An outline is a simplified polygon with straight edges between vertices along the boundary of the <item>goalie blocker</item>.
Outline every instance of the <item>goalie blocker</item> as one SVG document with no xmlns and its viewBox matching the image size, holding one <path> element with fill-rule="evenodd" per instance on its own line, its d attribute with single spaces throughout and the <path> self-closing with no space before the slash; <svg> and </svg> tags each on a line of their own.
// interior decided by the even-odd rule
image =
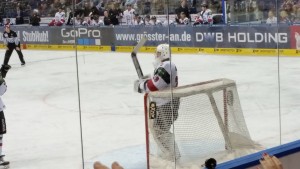
<svg viewBox="0 0 300 169">
<path fill-rule="evenodd" d="M 179 99 L 174 99 L 167 98 L 163 99 L 155 100 L 156 104 L 156 116 L 155 120 L 153 124 L 153 131 L 152 133 L 155 140 L 160 149 L 161 153 L 161 157 L 168 160 L 173 161 L 180 158 L 180 152 L 175 142 L 174 144 L 174 135 L 170 130 L 173 123 L 178 118 Z M 158 45 L 155 53 L 154 68 L 154 74 L 149 77 L 139 79 L 134 82 L 134 88 L 136 92 L 142 93 L 146 93 L 150 92 L 163 90 L 167 89 L 171 87 L 177 87 L 178 85 L 177 69 L 174 63 L 170 62 L 170 48 L 168 44 L 162 44 Z M 175 104 L 176 106 L 171 106 Z"/>
</svg>

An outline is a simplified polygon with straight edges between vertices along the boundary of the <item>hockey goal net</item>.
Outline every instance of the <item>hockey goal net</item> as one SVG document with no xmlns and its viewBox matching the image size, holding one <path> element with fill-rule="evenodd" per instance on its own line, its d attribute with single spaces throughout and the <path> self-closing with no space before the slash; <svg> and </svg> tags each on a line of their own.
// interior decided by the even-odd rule
<svg viewBox="0 0 300 169">
<path fill-rule="evenodd" d="M 254 149 L 256 146 L 250 136 L 244 119 L 235 82 L 229 79 L 218 79 L 210 81 L 174 88 L 172 91 L 168 90 L 152 92 L 145 94 L 144 101 L 145 114 L 146 134 L 147 158 L 148 168 L 165 168 L 158 165 L 169 162 L 171 163 L 192 164 L 203 164 L 206 158 L 213 157 L 220 160 L 229 154 L 234 154 L 232 158 L 247 154 L 247 150 Z M 236 153 L 241 150 L 243 153 Z M 223 154 L 222 158 L 219 154 Z"/>
</svg>

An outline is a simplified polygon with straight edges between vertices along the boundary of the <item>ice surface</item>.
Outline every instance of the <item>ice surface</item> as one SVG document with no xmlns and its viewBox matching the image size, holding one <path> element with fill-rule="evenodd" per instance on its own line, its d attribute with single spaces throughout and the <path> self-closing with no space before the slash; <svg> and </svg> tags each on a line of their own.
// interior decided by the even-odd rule
<svg viewBox="0 0 300 169">
<path fill-rule="evenodd" d="M 11 169 L 82 169 L 81 156 L 80 124 L 79 119 L 75 52 L 55 51 L 35 51 L 25 50 L 24 53 L 27 63 L 26 67 L 21 67 L 17 56 L 14 52 L 10 62 L 13 67 L 8 73 L 6 80 L 9 88 L 3 98 L 7 108 L 5 112 L 7 122 L 8 132 L 4 137 L 4 151 L 7 160 L 11 160 Z M 129 53 L 91 52 L 78 52 L 81 105 L 82 113 L 84 156 L 86 169 L 90 168 L 94 161 L 98 160 L 108 165 L 114 161 L 118 161 L 128 169 L 141 169 L 146 168 L 144 115 L 143 114 L 143 96 L 133 92 L 133 82 L 137 77 Z M 278 71 L 278 58 L 274 57 L 228 56 L 190 55 L 173 55 L 172 61 L 176 63 L 179 73 L 179 84 L 182 85 L 219 78 L 228 78 L 236 81 L 242 107 L 248 128 L 253 139 L 266 147 L 271 147 L 280 144 L 279 126 Z M 300 135 L 298 119 L 299 119 L 300 79 L 300 58 L 284 57 L 280 58 L 281 92 L 282 143 L 298 139 Z M 152 73 L 153 54 L 138 54 L 144 74 Z M 4 50 L 0 50 L 3 60 Z"/>
</svg>

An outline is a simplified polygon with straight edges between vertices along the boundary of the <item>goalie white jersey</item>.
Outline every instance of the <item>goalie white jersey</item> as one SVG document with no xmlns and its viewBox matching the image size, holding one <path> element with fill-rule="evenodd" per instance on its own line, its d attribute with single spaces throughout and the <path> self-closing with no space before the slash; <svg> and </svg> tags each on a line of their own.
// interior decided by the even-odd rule
<svg viewBox="0 0 300 169">
<path fill-rule="evenodd" d="M 162 90 L 171 87 L 177 87 L 178 85 L 177 69 L 174 63 L 172 63 L 169 61 L 164 61 L 154 70 L 154 74 L 150 77 L 152 78 L 148 80 L 145 86 L 145 90 L 146 92 L 153 91 Z M 171 76 L 172 73 L 172 78 Z"/>
<path fill-rule="evenodd" d="M 152 77 L 144 84 L 144 91 L 146 92 L 155 91 L 159 90 L 168 89 L 172 86 L 173 87 L 177 87 L 178 85 L 178 78 L 177 69 L 174 63 L 173 63 L 168 60 L 166 61 L 164 61 L 159 65 L 157 67 L 154 71 L 154 74 L 150 76 Z M 162 99 L 160 100 L 156 100 L 156 101 L 158 105 L 162 105 L 170 101 L 172 99 Z"/>
</svg>

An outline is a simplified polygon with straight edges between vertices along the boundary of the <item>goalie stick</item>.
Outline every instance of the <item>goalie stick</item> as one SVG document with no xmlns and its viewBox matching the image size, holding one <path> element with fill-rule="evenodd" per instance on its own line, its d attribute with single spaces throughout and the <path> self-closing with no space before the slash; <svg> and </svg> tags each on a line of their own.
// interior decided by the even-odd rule
<svg viewBox="0 0 300 169">
<path fill-rule="evenodd" d="M 137 57 L 137 53 L 140 48 L 144 45 L 147 40 L 147 38 L 145 35 L 138 43 L 134 48 L 134 49 L 131 54 L 132 60 L 134 65 L 139 78 L 139 79 L 143 79 L 144 77 L 143 73 L 138 60 Z"/>
</svg>

